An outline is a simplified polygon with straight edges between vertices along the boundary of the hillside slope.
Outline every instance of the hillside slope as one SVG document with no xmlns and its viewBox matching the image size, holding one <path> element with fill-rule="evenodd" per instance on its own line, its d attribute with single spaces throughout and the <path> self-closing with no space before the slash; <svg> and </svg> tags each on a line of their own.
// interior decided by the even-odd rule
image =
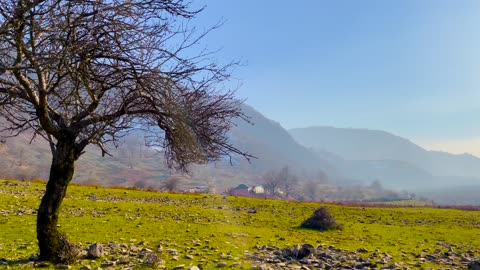
<svg viewBox="0 0 480 270">
<path fill-rule="evenodd" d="M 260 183 L 262 174 L 272 170 L 277 170 L 284 166 L 288 166 L 294 171 L 315 174 L 321 172 L 328 175 L 331 180 L 337 176 L 336 169 L 325 159 L 297 143 L 286 130 L 277 123 L 265 117 L 248 105 L 243 105 L 242 109 L 254 125 L 238 120 L 234 121 L 236 125 L 229 133 L 230 141 L 239 149 L 250 153 L 258 157 L 249 163 L 242 157 L 234 155 L 232 161 L 227 158 L 214 164 L 204 165 L 195 165 L 191 167 L 191 175 L 182 175 L 184 187 L 199 185 L 214 187 L 221 192 L 227 188 L 245 182 L 252 183 Z M 80 183 L 93 183 L 107 185 L 124 185 L 131 186 L 136 185 L 140 187 L 155 186 L 160 182 L 178 173 L 170 171 L 164 163 L 162 154 L 157 151 L 144 146 L 142 138 L 134 134 L 124 139 L 118 148 L 110 148 L 112 156 L 101 157 L 100 152 L 94 147 L 89 147 L 86 152 L 77 163 L 74 181 Z M 46 142 L 39 138 L 30 144 L 30 138 L 27 134 L 8 139 L 6 143 L 0 149 L 0 165 L 2 169 L 0 177 L 10 177 L 18 179 L 48 178 L 48 171 L 51 159 L 50 150 Z"/>
<path fill-rule="evenodd" d="M 276 168 L 280 168 L 284 166 L 288 166 L 298 171 L 304 170 L 315 171 L 322 171 L 327 174 L 333 179 L 337 175 L 337 171 L 324 156 L 320 155 L 301 145 L 296 141 L 292 137 L 279 123 L 267 118 L 247 104 L 242 107 L 243 112 L 248 116 L 253 124 L 246 123 L 245 121 L 236 121 L 236 125 L 230 132 L 231 139 L 235 146 L 256 156 L 258 159 L 253 161 L 251 165 L 258 172 L 262 172 Z"/>
</svg>

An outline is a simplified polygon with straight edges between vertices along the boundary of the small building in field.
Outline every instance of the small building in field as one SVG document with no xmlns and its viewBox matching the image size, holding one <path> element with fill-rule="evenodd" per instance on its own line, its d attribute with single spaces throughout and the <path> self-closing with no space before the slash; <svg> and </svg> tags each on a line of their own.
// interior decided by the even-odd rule
<svg viewBox="0 0 480 270">
<path fill-rule="evenodd" d="M 248 196 L 250 188 L 245 184 L 241 184 L 231 190 L 231 195 L 236 196 Z"/>
<path fill-rule="evenodd" d="M 265 192 L 265 190 L 263 186 L 259 185 L 260 186 L 253 186 L 250 191 L 251 193 L 258 194 L 264 194 Z"/>
</svg>

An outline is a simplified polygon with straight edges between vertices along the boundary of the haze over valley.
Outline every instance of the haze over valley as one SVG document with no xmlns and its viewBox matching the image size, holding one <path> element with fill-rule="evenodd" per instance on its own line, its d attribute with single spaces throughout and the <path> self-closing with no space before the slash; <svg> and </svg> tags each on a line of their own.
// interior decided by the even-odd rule
<svg viewBox="0 0 480 270">
<path fill-rule="evenodd" d="M 339 201 L 357 201 L 381 199 L 381 197 L 360 195 L 374 184 L 380 184 L 382 189 L 404 195 L 396 198 L 407 199 L 405 193 L 440 204 L 480 204 L 480 200 L 476 194 L 480 187 L 480 158 L 469 154 L 456 155 L 443 152 L 426 150 L 407 139 L 379 130 L 328 127 L 324 126 L 309 127 L 286 130 L 275 120 L 267 118 L 250 106 L 243 104 L 242 109 L 250 118 L 251 124 L 239 119 L 229 134 L 230 139 L 237 148 L 252 154 L 256 157 L 249 162 L 244 158 L 236 155 L 208 165 L 192 165 L 188 174 L 171 172 L 164 163 L 161 149 L 146 147 L 140 134 L 130 136 L 123 139 L 118 147 L 111 152 L 112 156 L 103 157 L 95 147 L 89 148 L 79 161 L 74 178 L 74 182 L 81 183 L 114 186 L 131 186 L 161 190 L 168 179 L 178 179 L 177 191 L 186 191 L 197 186 L 209 186 L 209 192 L 222 193 L 240 184 L 260 185 L 265 184 L 265 175 L 288 167 L 290 173 L 297 178 L 295 191 L 297 199 Z M 37 138 L 37 142 L 29 144 L 30 137 L 26 135 L 7 139 L 1 146 L 0 167 L 5 168 L 4 172 L 6 177 L 29 180 L 37 178 L 48 179 L 48 171 L 51 157 L 46 143 Z M 318 191 L 314 197 L 307 196 L 306 190 L 313 188 L 311 183 Z M 337 191 L 337 187 L 343 188 L 342 192 Z"/>
</svg>

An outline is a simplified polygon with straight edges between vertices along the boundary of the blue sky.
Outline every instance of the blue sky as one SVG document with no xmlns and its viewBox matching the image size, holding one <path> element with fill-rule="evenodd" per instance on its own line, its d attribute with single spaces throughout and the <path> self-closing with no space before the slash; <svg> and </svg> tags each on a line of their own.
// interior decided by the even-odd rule
<svg viewBox="0 0 480 270">
<path fill-rule="evenodd" d="M 460 153 L 465 152 L 480 154 L 480 15 L 480 0 L 450 0 L 332 0 L 328 1 L 318 0 L 288 1 L 259 0 L 209 0 L 195 2 L 206 4 L 207 8 L 193 23 L 200 28 L 206 28 L 223 19 L 227 21 L 223 26 L 209 35 L 203 42 L 212 50 L 222 48 L 216 58 L 226 62 L 231 59 L 241 60 L 244 65 L 236 69 L 234 75 L 241 80 L 242 84 L 237 93 L 260 112 L 288 128 L 322 125 L 377 129 L 385 130 L 410 139 L 428 148 Z"/>
</svg>

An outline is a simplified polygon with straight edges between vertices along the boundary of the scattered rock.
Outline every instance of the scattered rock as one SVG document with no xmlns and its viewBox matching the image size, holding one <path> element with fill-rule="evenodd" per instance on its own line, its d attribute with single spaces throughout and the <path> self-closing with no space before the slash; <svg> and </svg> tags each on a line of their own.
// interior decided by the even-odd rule
<svg viewBox="0 0 480 270">
<path fill-rule="evenodd" d="M 120 248 L 120 245 L 116 243 L 112 242 L 108 243 L 107 246 L 111 249 L 115 249 L 113 250 Z"/>
<path fill-rule="evenodd" d="M 298 260 L 300 260 L 306 257 L 307 257 L 315 251 L 313 250 L 315 250 L 313 246 L 309 244 L 304 244 L 298 251 L 297 256 L 296 256 Z"/>
<path fill-rule="evenodd" d="M 102 257 L 104 254 L 104 248 L 102 244 L 98 243 L 94 243 L 88 248 L 87 257 L 92 259 L 96 259 Z"/>
<path fill-rule="evenodd" d="M 477 261 L 472 262 L 468 264 L 468 270 L 480 270 L 480 261 L 477 260 Z"/>
<path fill-rule="evenodd" d="M 434 254 L 427 254 L 428 250 L 422 252 L 419 256 L 415 256 L 419 263 L 413 262 L 406 263 L 399 261 L 393 262 L 393 257 L 387 253 L 381 253 L 378 249 L 367 257 L 363 254 L 370 252 L 366 249 L 359 249 L 355 251 L 349 251 L 336 248 L 333 245 L 328 247 L 320 245 L 316 248 L 309 244 L 298 244 L 291 247 L 282 248 L 272 245 L 266 245 L 262 246 L 257 244 L 254 248 L 255 252 L 248 251 L 244 254 L 256 265 L 255 269 L 300 269 L 304 270 L 317 269 L 400 269 L 408 270 L 414 268 L 422 268 L 422 264 L 425 262 L 433 263 L 448 269 L 465 269 L 470 261 L 469 269 L 480 270 L 480 259 L 478 262 L 474 260 L 474 253 L 470 254 L 460 254 L 453 253 L 448 255 L 448 259 L 443 258 L 441 250 L 434 251 Z M 259 268 L 263 266 L 267 268 Z M 412 255 L 419 255 L 413 253 Z"/>
<path fill-rule="evenodd" d="M 71 267 L 70 265 L 60 264 L 59 264 L 54 267 L 57 269 L 70 269 Z"/>
<path fill-rule="evenodd" d="M 40 262 L 36 264 L 36 267 L 39 268 L 45 268 L 50 266 L 51 265 L 47 262 Z"/>
<path fill-rule="evenodd" d="M 362 253 L 368 253 L 369 251 L 368 250 L 364 248 L 361 248 L 357 250 L 357 252 Z"/>
<path fill-rule="evenodd" d="M 152 253 L 149 253 L 146 257 L 144 261 L 143 260 L 143 264 L 151 266 L 158 265 L 162 263 L 163 261 L 156 255 Z"/>
<path fill-rule="evenodd" d="M 173 255 L 173 256 L 178 254 L 177 250 L 175 249 L 166 249 L 165 251 L 171 255 Z"/>
<path fill-rule="evenodd" d="M 227 263 L 225 262 L 218 262 L 217 267 L 226 267 L 227 265 Z"/>
<path fill-rule="evenodd" d="M 116 262 L 111 261 L 107 261 L 101 264 L 102 269 L 103 268 L 106 267 L 115 266 L 116 264 Z"/>
</svg>

